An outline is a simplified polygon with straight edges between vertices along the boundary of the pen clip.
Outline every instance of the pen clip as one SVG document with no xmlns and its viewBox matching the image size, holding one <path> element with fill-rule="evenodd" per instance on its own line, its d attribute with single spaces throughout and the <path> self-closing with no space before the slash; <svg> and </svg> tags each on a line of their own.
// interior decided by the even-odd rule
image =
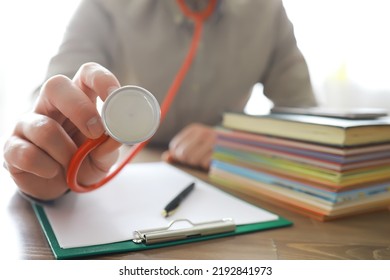
<svg viewBox="0 0 390 280">
<path fill-rule="evenodd" d="M 225 218 L 220 220 L 202 223 L 193 223 L 187 219 L 180 219 L 172 221 L 167 227 L 145 230 L 138 230 L 134 232 L 134 236 L 133 243 L 139 243 L 152 244 L 156 243 L 172 241 L 180 240 L 197 237 L 204 236 L 221 233 L 234 231 L 237 228 L 233 220 L 229 218 Z M 180 222 L 186 222 L 192 226 L 188 228 L 172 229 L 173 225 Z"/>
</svg>

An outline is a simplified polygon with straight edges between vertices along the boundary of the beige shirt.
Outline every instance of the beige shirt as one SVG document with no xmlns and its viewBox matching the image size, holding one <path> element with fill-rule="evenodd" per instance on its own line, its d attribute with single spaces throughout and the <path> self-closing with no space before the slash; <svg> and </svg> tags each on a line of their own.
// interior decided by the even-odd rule
<svg viewBox="0 0 390 280">
<path fill-rule="evenodd" d="M 218 125 L 224 111 L 242 111 L 254 84 L 263 83 L 265 95 L 277 105 L 284 106 L 309 106 L 315 104 L 306 63 L 296 44 L 292 25 L 287 17 L 281 0 L 220 0 L 217 9 L 204 25 L 203 35 L 197 55 L 164 122 L 153 138 L 153 142 L 166 144 L 182 128 L 192 122 L 199 122 L 211 125 Z M 99 63 L 111 70 L 118 78 L 122 85 L 133 84 L 144 87 L 153 93 L 161 103 L 187 52 L 193 35 L 193 24 L 181 12 L 175 0 L 84 0 L 70 22 L 59 52 L 51 61 L 48 72 L 48 77 L 60 73 L 72 77 L 82 63 L 93 61 Z"/>
</svg>

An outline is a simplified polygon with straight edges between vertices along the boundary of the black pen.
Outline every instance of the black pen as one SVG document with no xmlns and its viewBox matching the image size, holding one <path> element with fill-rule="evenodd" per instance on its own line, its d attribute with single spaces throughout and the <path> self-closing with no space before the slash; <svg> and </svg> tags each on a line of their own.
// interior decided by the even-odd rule
<svg viewBox="0 0 390 280">
<path fill-rule="evenodd" d="M 193 182 L 182 191 L 170 202 L 166 205 L 163 211 L 163 216 L 167 217 L 171 215 L 176 209 L 180 204 L 188 195 L 194 188 L 195 184 L 195 182 Z"/>
</svg>

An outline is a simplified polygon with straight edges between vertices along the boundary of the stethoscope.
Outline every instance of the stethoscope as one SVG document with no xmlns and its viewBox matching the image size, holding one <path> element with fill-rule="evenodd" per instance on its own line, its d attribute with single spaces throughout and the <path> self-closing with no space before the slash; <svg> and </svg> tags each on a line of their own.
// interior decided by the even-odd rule
<svg viewBox="0 0 390 280">
<path fill-rule="evenodd" d="M 143 88 L 136 86 L 125 86 L 118 89 L 111 93 L 104 102 L 102 109 L 101 115 L 106 131 L 102 136 L 96 139 L 88 139 L 81 145 L 72 158 L 69 164 L 67 174 L 67 182 L 71 190 L 75 192 L 82 193 L 88 192 L 96 189 L 104 185 L 119 173 L 147 144 L 149 139 L 154 135 L 160 124 L 164 119 L 194 59 L 201 36 L 203 24 L 215 9 L 218 0 L 210 0 L 206 8 L 200 12 L 195 12 L 188 8 L 184 0 L 176 0 L 183 14 L 194 21 L 194 32 L 189 51 L 183 62 L 172 83 L 160 108 L 159 104 L 155 97 L 150 92 Z M 123 144 L 132 145 L 130 152 L 126 159 L 104 178 L 98 182 L 90 185 L 82 185 L 78 183 L 77 176 L 80 166 L 87 155 L 93 150 L 106 141 L 110 137 Z"/>
</svg>

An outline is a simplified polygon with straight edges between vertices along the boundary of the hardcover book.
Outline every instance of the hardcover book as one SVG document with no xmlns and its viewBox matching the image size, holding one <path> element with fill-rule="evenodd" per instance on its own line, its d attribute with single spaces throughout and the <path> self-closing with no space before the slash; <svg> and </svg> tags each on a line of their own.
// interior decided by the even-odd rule
<svg viewBox="0 0 390 280">
<path fill-rule="evenodd" d="M 294 114 L 276 114 L 276 113 L 265 115 L 250 115 L 241 113 L 227 112 L 223 115 L 222 127 L 259 134 L 268 135 L 285 138 L 337 146 L 349 146 L 366 145 L 376 143 L 390 142 L 390 118 L 388 117 L 366 120 L 346 119 Z"/>
</svg>

